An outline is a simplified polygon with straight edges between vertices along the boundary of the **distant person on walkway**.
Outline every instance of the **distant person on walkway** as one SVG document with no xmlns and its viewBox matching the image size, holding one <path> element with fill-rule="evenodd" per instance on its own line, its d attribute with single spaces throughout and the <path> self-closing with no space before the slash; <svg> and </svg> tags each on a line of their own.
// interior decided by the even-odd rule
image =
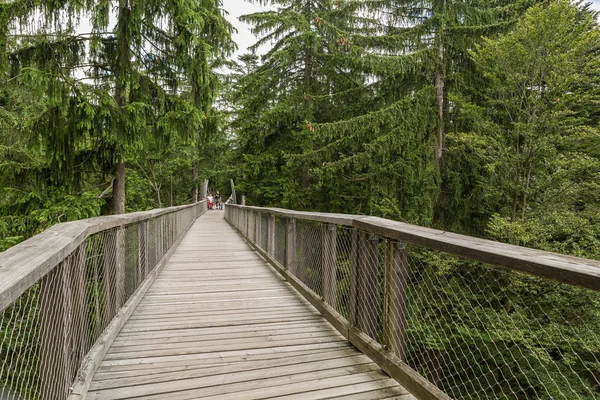
<svg viewBox="0 0 600 400">
<path fill-rule="evenodd" d="M 209 193 L 207 197 L 208 209 L 211 210 L 213 209 L 213 198 L 212 194 Z"/>
<path fill-rule="evenodd" d="M 216 207 L 218 210 L 222 210 L 221 195 L 220 196 L 219 191 L 217 191 L 215 197 L 215 203 Z"/>
</svg>

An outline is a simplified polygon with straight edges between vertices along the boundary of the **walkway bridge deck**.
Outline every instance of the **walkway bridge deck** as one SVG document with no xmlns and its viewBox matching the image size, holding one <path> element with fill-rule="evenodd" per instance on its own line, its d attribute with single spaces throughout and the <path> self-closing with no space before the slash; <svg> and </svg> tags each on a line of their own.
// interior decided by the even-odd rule
<svg viewBox="0 0 600 400">
<path fill-rule="evenodd" d="M 556 399 L 600 399 L 599 369 L 600 327 L 600 262 L 520 247 L 373 217 L 230 205 L 224 211 L 208 211 L 205 200 L 189 205 L 62 223 L 0 253 L 0 399 L 19 400 L 148 399 L 352 399 L 489 400 L 549 398 Z"/>
<path fill-rule="evenodd" d="M 351 399 L 414 399 L 404 388 L 384 373 L 371 359 L 360 353 L 246 243 L 223 218 L 223 211 L 210 211 L 196 221 L 121 330 L 96 371 L 87 395 L 87 399 L 123 399 L 128 398 L 161 399 L 257 399 L 261 398 L 306 399 L 336 398 Z"/>
</svg>

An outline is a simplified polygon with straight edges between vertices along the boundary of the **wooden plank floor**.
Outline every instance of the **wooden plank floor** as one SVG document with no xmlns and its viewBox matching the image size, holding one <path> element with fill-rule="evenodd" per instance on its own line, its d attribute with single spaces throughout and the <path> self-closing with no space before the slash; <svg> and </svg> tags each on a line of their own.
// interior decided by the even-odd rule
<svg viewBox="0 0 600 400">
<path fill-rule="evenodd" d="M 367 357 L 360 353 L 326 322 L 324 318 L 248 246 L 224 220 L 222 211 L 210 211 L 198 219 L 118 335 L 95 374 L 87 398 L 92 399 L 229 399 L 239 400 L 272 398 L 285 399 L 415 399 L 395 381 L 387 376 Z"/>
</svg>

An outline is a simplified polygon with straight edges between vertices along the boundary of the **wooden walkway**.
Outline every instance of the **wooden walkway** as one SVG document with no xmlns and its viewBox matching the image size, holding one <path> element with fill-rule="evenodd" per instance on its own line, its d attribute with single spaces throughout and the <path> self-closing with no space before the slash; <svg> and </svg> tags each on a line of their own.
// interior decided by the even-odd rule
<svg viewBox="0 0 600 400">
<path fill-rule="evenodd" d="M 262 399 L 267 398 L 290 399 L 415 399 L 395 381 L 383 373 L 378 366 L 348 343 L 324 318 L 248 246 L 245 242 L 224 220 L 222 211 L 210 211 L 198 219 L 118 335 L 96 373 L 88 393 L 87 399 L 127 399 L 132 398 L 155 399 Z"/>
</svg>

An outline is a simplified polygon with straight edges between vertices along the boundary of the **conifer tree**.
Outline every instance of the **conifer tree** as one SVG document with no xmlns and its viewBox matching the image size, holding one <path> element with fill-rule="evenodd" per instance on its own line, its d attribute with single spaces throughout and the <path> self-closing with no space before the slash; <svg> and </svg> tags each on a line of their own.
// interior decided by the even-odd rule
<svg viewBox="0 0 600 400">
<path fill-rule="evenodd" d="M 428 224 L 433 223 L 433 214 L 442 180 L 442 163 L 447 133 L 456 119 L 451 113 L 455 111 L 449 100 L 450 94 L 477 84 L 478 77 L 473 73 L 474 67 L 467 52 L 484 37 L 506 30 L 532 2 L 499 1 L 495 2 L 442 0 L 424 1 L 407 0 L 393 1 L 362 2 L 352 30 L 337 30 L 340 37 L 348 50 L 337 58 L 346 70 L 361 71 L 369 76 L 368 84 L 363 87 L 373 97 L 372 106 L 364 109 L 362 115 L 328 124 L 313 124 L 321 143 L 315 155 L 328 165 L 330 173 L 362 176 L 374 190 L 370 193 L 364 193 L 364 202 L 372 205 L 366 212 Z"/>
<path fill-rule="evenodd" d="M 355 87 L 357 83 L 362 84 L 361 78 L 352 72 L 341 70 L 332 55 L 339 44 L 333 29 L 333 22 L 347 28 L 355 6 L 342 8 L 334 6 L 331 1 L 299 0 L 289 1 L 275 0 L 268 3 L 278 9 L 243 16 L 242 20 L 252 24 L 254 33 L 260 37 L 254 48 L 269 43 L 272 47 L 262 58 L 261 63 L 250 55 L 243 58 L 245 65 L 237 80 L 236 93 L 239 113 L 234 124 L 238 135 L 237 145 L 244 167 L 240 190 L 247 192 L 249 201 L 265 204 L 281 204 L 291 207 L 310 208 L 309 202 L 315 198 L 309 167 L 304 164 L 294 164 L 287 162 L 290 156 L 312 150 L 313 141 L 310 123 L 331 121 L 342 108 L 334 110 L 328 100 L 329 94 L 341 88 Z"/>
<path fill-rule="evenodd" d="M 143 145 L 144 136 L 150 135 L 168 140 L 171 135 L 194 136 L 200 130 L 212 100 L 215 83 L 211 62 L 232 50 L 231 25 L 223 18 L 219 0 L 191 1 L 150 1 L 138 2 L 129 0 L 86 2 L 64 1 L 55 2 L 12 2 L 4 6 L 1 15 L 8 28 L 0 32 L 2 77 L 5 83 L 14 82 L 38 93 L 44 98 L 43 110 L 32 118 L 32 125 L 51 160 L 51 169 L 55 171 L 54 181 L 61 185 L 78 185 L 80 163 L 76 161 L 84 155 L 88 163 L 91 159 L 114 177 L 112 191 L 112 213 L 122 213 L 125 209 L 125 164 L 128 154 Z M 29 22 L 36 15 L 41 15 L 41 23 Z"/>
</svg>

